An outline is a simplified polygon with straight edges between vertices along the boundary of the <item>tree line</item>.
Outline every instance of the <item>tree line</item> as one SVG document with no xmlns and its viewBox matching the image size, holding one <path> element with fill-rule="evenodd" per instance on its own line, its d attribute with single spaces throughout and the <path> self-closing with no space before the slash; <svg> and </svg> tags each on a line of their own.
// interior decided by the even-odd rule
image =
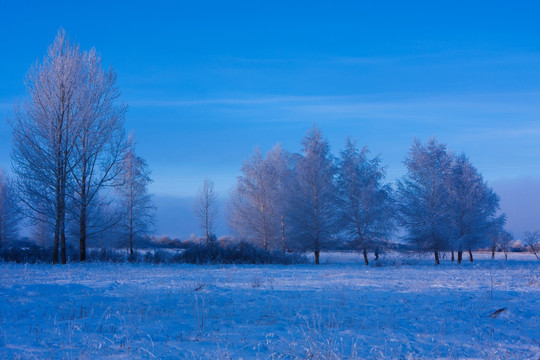
<svg viewBox="0 0 540 360">
<path fill-rule="evenodd" d="M 407 173 L 393 185 L 385 181 L 385 171 L 378 156 L 370 157 L 368 147 L 359 148 L 354 140 L 347 139 L 344 148 L 337 158 L 333 156 L 328 143 L 319 128 L 315 127 L 304 136 L 301 154 L 287 152 L 278 144 L 264 156 L 258 148 L 244 163 L 235 188 L 231 194 L 227 212 L 228 222 L 239 238 L 252 242 L 268 250 L 272 249 L 312 251 L 318 265 L 321 250 L 330 250 L 346 246 L 361 251 L 367 266 L 368 262 L 367 252 L 371 251 L 377 254 L 399 230 L 405 231 L 404 240 L 415 250 L 432 253 L 437 265 L 440 261 L 440 252 L 446 252 L 457 253 L 457 262 L 461 264 L 463 252 L 468 252 L 469 258 L 473 262 L 472 250 L 485 246 L 507 246 L 513 237 L 504 229 L 505 215 L 500 212 L 498 196 L 487 183 L 465 154 L 454 154 L 434 138 L 423 144 L 415 139 L 405 160 Z"/>
<path fill-rule="evenodd" d="M 347 247 L 361 251 L 367 266 L 369 251 L 377 256 L 393 237 L 400 236 L 415 250 L 432 253 L 438 265 L 441 252 L 456 253 L 458 264 L 466 252 L 472 262 L 472 250 L 491 245 L 493 256 L 497 246 L 507 252 L 513 236 L 504 229 L 505 217 L 500 211 L 499 198 L 465 154 L 455 154 L 434 138 L 424 143 L 414 141 L 405 159 L 407 171 L 394 185 L 385 181 L 386 175 L 379 156 L 372 157 L 367 147 L 360 148 L 354 140 L 348 139 L 336 158 L 320 129 L 313 126 L 302 140 L 300 153 L 292 153 L 277 145 L 265 155 L 258 149 L 242 164 L 241 173 L 227 203 L 227 221 L 238 239 L 248 241 L 267 251 L 312 251 L 318 265 L 321 251 Z M 132 256 L 135 240 L 148 233 L 152 222 L 153 207 L 148 188 L 151 181 L 148 163 L 136 153 L 134 134 L 127 136 L 124 127 L 127 106 L 119 102 L 120 91 L 116 83 L 116 74 L 112 68 L 104 69 L 97 50 L 83 51 L 60 30 L 43 59 L 31 67 L 26 77 L 27 98 L 15 107 L 14 115 L 9 121 L 13 131 L 12 171 L 15 176 L 11 180 L 0 168 L 0 246 L 15 238 L 21 217 L 35 228 L 34 238 L 41 239 L 42 245 L 53 244 L 52 263 L 66 263 L 66 238 L 70 235 L 79 238 L 79 261 L 85 261 L 88 238 L 119 236 Z M 214 223 L 217 212 L 217 197 L 212 180 L 206 179 L 197 196 L 195 211 L 208 244 L 215 244 Z M 525 233 L 525 242 L 537 254 L 540 232 Z"/>
</svg>

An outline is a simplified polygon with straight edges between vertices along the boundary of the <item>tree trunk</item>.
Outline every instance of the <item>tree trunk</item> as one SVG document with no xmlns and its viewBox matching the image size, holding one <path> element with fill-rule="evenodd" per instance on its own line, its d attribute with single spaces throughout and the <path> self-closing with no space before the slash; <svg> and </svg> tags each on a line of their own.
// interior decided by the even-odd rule
<svg viewBox="0 0 540 360">
<path fill-rule="evenodd" d="M 505 260 L 507 260 L 507 252 L 505 252 Z"/>
<path fill-rule="evenodd" d="M 379 257 L 379 254 L 378 250 L 375 250 L 374 254 L 375 258 L 375 261 L 378 261 Z"/>
<path fill-rule="evenodd" d="M 66 239 L 65 228 L 65 224 L 64 224 L 62 229 L 61 236 L 61 262 L 64 266 L 67 262 L 66 249 Z"/>
<path fill-rule="evenodd" d="M 133 186 L 130 190 L 130 197 L 129 202 L 130 200 L 129 229 L 129 244 L 130 248 L 129 253 L 132 257 L 133 253 L 133 215 L 134 217 L 133 210 L 133 201 L 134 193 Z"/>
<path fill-rule="evenodd" d="M 314 253 L 315 257 L 315 264 L 318 265 L 319 265 L 319 261 L 320 251 L 316 250 Z"/>
<path fill-rule="evenodd" d="M 491 250 L 492 258 L 493 260 L 495 256 L 495 246 L 492 246 Z"/>
<path fill-rule="evenodd" d="M 58 263 L 59 257 L 59 250 L 60 228 L 58 214 L 58 210 L 57 212 L 57 218 L 55 221 L 54 237 L 53 252 L 53 265 Z"/>
<path fill-rule="evenodd" d="M 439 265 L 440 263 L 439 258 L 439 254 L 437 250 L 434 251 L 435 261 L 436 265 Z"/>
<path fill-rule="evenodd" d="M 367 254 L 367 250 L 365 249 L 364 248 L 363 253 L 365 264 L 365 265 L 369 265 Z"/>
<path fill-rule="evenodd" d="M 454 250 L 451 250 L 451 262 L 454 262 L 455 258 L 454 257 Z"/>
<path fill-rule="evenodd" d="M 87 236 L 86 225 L 86 206 L 82 205 L 81 209 L 80 220 L 80 261 L 82 262 L 86 261 L 86 240 Z"/>
<path fill-rule="evenodd" d="M 460 264 L 461 264 L 462 260 L 462 250 L 458 250 L 457 263 Z"/>
<path fill-rule="evenodd" d="M 281 238 L 282 250 L 284 254 L 286 252 L 286 248 L 285 231 L 285 226 L 284 217 L 285 216 L 281 215 Z"/>
<path fill-rule="evenodd" d="M 86 165 L 84 162 L 83 167 L 83 173 L 81 177 L 81 183 L 80 206 L 81 204 L 80 213 L 80 217 L 79 221 L 80 221 L 79 227 L 80 233 L 80 261 L 82 262 L 86 260 L 86 243 L 87 233 L 86 226 L 87 210 L 86 187 L 86 173 L 85 169 Z"/>
<path fill-rule="evenodd" d="M 57 175 L 55 193 L 56 197 L 55 212 L 54 240 L 53 251 L 53 265 L 58 263 L 59 259 L 59 254 L 60 232 L 60 227 L 61 217 L 60 204 L 61 200 L 60 192 L 61 194 L 60 187 L 60 166 L 57 161 Z"/>
<path fill-rule="evenodd" d="M 469 249 L 468 253 L 469 251 L 469 256 L 470 262 L 473 262 L 473 257 L 471 249 Z"/>
<path fill-rule="evenodd" d="M 62 178 L 61 190 L 60 197 L 61 195 L 60 202 L 60 237 L 61 259 L 61 263 L 65 265 L 67 261 L 66 252 L 66 205 L 65 207 L 66 199 L 66 187 L 65 166 Z"/>
</svg>

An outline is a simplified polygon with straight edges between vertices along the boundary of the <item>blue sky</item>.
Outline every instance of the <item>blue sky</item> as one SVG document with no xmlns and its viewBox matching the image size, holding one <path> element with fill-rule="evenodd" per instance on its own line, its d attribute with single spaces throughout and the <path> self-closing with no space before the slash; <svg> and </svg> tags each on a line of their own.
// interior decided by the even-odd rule
<svg viewBox="0 0 540 360">
<path fill-rule="evenodd" d="M 155 182 L 152 186 L 158 206 L 158 232 L 182 237 L 198 231 L 191 213 L 191 199 L 205 176 L 213 179 L 223 200 L 234 182 L 242 162 L 259 145 L 264 152 L 280 141 L 289 151 L 299 151 L 301 138 L 313 124 L 320 126 L 337 154 L 347 135 L 356 138 L 382 157 L 391 181 L 405 173 L 402 162 L 414 136 L 424 139 L 434 135 L 456 152 L 465 151 L 493 187 L 500 193 L 503 210 L 508 213 L 508 227 L 516 233 L 540 227 L 540 62 L 540 5 L 537 1 L 389 2 L 362 1 L 333 3 L 312 1 L 232 2 L 112 2 L 4 2 L 0 4 L 0 118 L 10 117 L 13 103 L 25 96 L 24 75 L 34 61 L 41 59 L 59 27 L 65 28 L 69 36 L 84 49 L 96 46 L 106 65 L 116 68 L 123 101 L 129 105 L 126 127 L 135 131 L 139 152 L 150 162 Z M 0 167 L 9 168 L 10 129 L 3 120 L 0 124 Z M 227 232 L 222 220 L 218 231 Z"/>
</svg>

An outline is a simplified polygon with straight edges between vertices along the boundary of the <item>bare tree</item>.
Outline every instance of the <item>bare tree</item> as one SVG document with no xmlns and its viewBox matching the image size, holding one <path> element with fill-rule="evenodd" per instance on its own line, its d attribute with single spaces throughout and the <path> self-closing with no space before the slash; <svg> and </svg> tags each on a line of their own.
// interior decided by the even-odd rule
<svg viewBox="0 0 540 360">
<path fill-rule="evenodd" d="M 2 169 L 0 167 L 0 247 L 6 244 L 6 243 L 15 239 L 18 229 L 18 225 L 17 206 L 15 196 L 12 185 L 9 179 Z"/>
<path fill-rule="evenodd" d="M 363 252 L 365 264 L 369 264 L 367 250 L 374 250 L 378 247 L 383 239 L 389 235 L 393 228 L 392 211 L 391 185 L 382 183 L 385 173 L 380 164 L 380 159 L 377 157 L 371 160 L 367 159 L 368 149 L 364 148 L 359 152 L 354 141 L 347 139 L 346 145 L 338 162 L 339 166 L 337 180 L 339 198 L 340 225 L 352 245 Z"/>
<path fill-rule="evenodd" d="M 508 257 L 508 253 L 511 247 L 512 243 L 513 239 L 514 241 L 513 235 L 509 232 L 505 230 L 504 230 L 500 233 L 499 237 L 498 244 L 501 249 L 503 252 L 507 261 Z"/>
<path fill-rule="evenodd" d="M 291 191 L 291 206 L 289 214 L 295 242 L 294 246 L 302 250 L 314 251 L 315 263 L 319 264 L 320 250 L 332 248 L 335 237 L 337 221 L 337 197 L 334 179 L 336 169 L 328 142 L 324 139 L 320 129 L 313 127 L 306 135 L 302 142 L 303 157 L 299 159 L 296 168 L 295 182 Z"/>
<path fill-rule="evenodd" d="M 538 252 L 540 252 L 540 231 L 536 230 L 531 232 L 529 231 L 525 232 L 524 235 L 523 239 L 525 244 L 535 256 L 539 261 L 540 259 L 538 255 Z"/>
<path fill-rule="evenodd" d="M 199 190 L 194 205 L 194 210 L 196 215 L 199 220 L 200 227 L 204 231 L 207 245 L 210 244 L 212 237 L 214 234 L 214 224 L 217 214 L 218 209 L 217 206 L 217 195 L 214 191 L 214 182 L 209 179 L 205 179 L 202 186 Z"/>
<path fill-rule="evenodd" d="M 149 227 L 153 222 L 153 207 L 150 194 L 148 192 L 148 185 L 152 182 L 146 161 L 135 153 L 135 143 L 132 133 L 128 140 L 128 147 L 119 166 L 121 167 L 121 172 L 117 182 L 116 189 L 120 196 L 120 205 L 124 220 L 120 223 L 120 227 L 123 234 L 127 239 L 129 244 L 129 254 L 133 256 L 133 250 L 134 240 L 144 235 L 149 231 Z"/>
<path fill-rule="evenodd" d="M 408 241 L 420 251 L 432 251 L 435 257 L 435 263 L 439 266 L 439 252 L 448 248 L 452 229 L 448 226 L 451 222 L 449 181 L 452 165 L 452 157 L 447 151 L 446 146 L 438 143 L 435 139 L 431 139 L 424 145 L 417 140 L 414 141 L 409 154 L 405 161 L 408 173 L 397 182 L 398 213 L 400 225 L 408 231 Z"/>
<path fill-rule="evenodd" d="M 60 30 L 55 40 L 48 50 L 41 64 L 36 63 L 27 74 L 26 85 L 29 97 L 22 105 L 16 107 L 14 119 L 11 123 L 13 130 L 13 150 L 12 154 L 13 170 L 17 177 L 17 193 L 29 216 L 38 222 L 45 218 L 54 228 L 54 240 L 53 263 L 58 263 L 58 248 L 60 244 L 61 263 L 66 264 L 66 196 L 68 192 L 73 168 L 77 161 L 73 158 L 80 127 L 80 118 L 85 108 L 86 101 L 84 88 L 85 82 L 84 55 L 80 51 L 78 46 L 69 42 L 64 31 Z"/>
<path fill-rule="evenodd" d="M 75 181 L 72 199 L 73 203 L 74 218 L 77 219 L 79 229 L 80 261 L 86 261 L 86 254 L 87 238 L 97 234 L 111 227 L 118 219 L 113 217 L 104 222 L 92 221 L 92 207 L 97 208 L 106 205 L 109 200 L 106 196 L 99 196 L 102 189 L 112 186 L 121 169 L 117 164 L 121 161 L 126 148 L 123 126 L 123 122 L 127 106 L 115 104 L 119 96 L 119 91 L 116 85 L 116 75 L 112 69 L 105 71 L 102 67 L 100 57 L 93 48 L 84 59 L 86 76 L 84 89 L 86 102 L 80 120 L 80 128 L 75 145 L 75 156 L 78 161 L 74 167 L 73 176 Z"/>
</svg>

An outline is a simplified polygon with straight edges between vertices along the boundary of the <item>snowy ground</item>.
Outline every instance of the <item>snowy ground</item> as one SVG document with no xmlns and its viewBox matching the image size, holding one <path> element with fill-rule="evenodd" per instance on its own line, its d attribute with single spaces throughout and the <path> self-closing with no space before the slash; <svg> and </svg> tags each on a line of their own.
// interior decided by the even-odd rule
<svg viewBox="0 0 540 360">
<path fill-rule="evenodd" d="M 334 262 L 320 265 L 270 266 L 237 266 L 74 264 L 65 266 L 0 264 L 0 358 L 106 359 L 156 358 L 217 359 L 344 358 L 408 359 L 429 358 L 536 359 L 540 358 L 540 262 L 525 254 L 510 254 L 510 260 L 504 261 L 500 256 L 493 262 L 485 254 L 473 263 L 465 262 L 460 268 L 446 260 L 437 268 L 431 259 L 405 258 L 388 256 L 381 261 L 382 267 L 363 266 L 358 255 L 322 255 L 321 260 Z M 494 315 L 501 308 L 507 309 Z"/>
</svg>

